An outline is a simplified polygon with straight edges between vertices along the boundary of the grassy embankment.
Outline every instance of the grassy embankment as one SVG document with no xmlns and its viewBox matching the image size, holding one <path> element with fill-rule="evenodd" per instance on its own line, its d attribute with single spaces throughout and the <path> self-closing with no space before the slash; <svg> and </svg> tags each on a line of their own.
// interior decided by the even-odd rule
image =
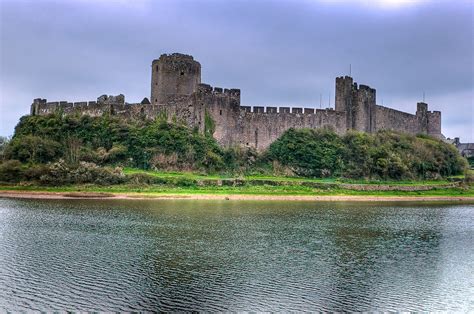
<svg viewBox="0 0 474 314">
<path fill-rule="evenodd" d="M 396 196 L 417 197 L 442 197 L 474 197 L 474 185 L 472 184 L 455 187 L 445 187 L 452 184 L 452 180 L 427 181 L 382 181 L 344 180 L 331 178 L 319 179 L 313 179 L 293 177 L 261 176 L 230 177 L 215 175 L 204 175 L 189 173 L 158 172 L 127 168 L 124 171 L 126 175 L 130 175 L 139 173 L 166 180 L 180 182 L 182 184 L 162 184 L 140 185 L 129 184 L 105 186 L 91 185 L 78 185 L 51 187 L 28 185 L 6 185 L 0 186 L 0 191 L 47 192 L 75 192 L 106 193 L 147 196 L 212 194 L 212 195 L 282 195 L 323 196 L 363 196 L 386 197 Z M 370 189 L 371 186 L 412 187 L 416 188 L 429 186 L 431 190 L 409 191 L 391 190 L 363 190 L 365 185 Z M 234 180 L 238 180 L 238 185 L 234 185 Z M 357 185 L 359 189 L 354 189 L 352 185 Z M 474 170 L 471 170 L 470 174 L 474 176 Z M 462 175 L 455 178 L 462 179 Z M 203 186 L 202 182 L 206 182 Z"/>
</svg>

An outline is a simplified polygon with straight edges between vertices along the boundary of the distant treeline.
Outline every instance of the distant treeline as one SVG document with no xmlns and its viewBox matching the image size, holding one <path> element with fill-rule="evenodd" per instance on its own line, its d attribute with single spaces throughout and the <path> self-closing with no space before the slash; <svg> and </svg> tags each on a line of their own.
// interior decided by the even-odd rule
<svg viewBox="0 0 474 314">
<path fill-rule="evenodd" d="M 221 148 L 210 134 L 203 134 L 178 123 L 169 123 L 163 120 L 149 121 L 131 121 L 112 116 L 93 117 L 87 116 L 63 116 L 55 114 L 46 116 L 23 116 L 16 127 L 13 138 L 0 144 L 1 163 L 0 168 L 0 181 L 21 180 L 55 179 L 53 173 L 66 165 L 72 181 L 88 182 L 86 168 L 100 176 L 107 176 L 107 171 L 120 177 L 120 170 L 113 167 L 130 167 L 174 171 L 194 171 L 202 173 L 261 174 L 295 175 L 309 177 L 335 177 L 384 179 L 435 179 L 463 173 L 467 165 L 454 146 L 424 135 L 415 136 L 387 131 L 371 134 L 350 132 L 341 137 L 329 129 L 290 129 L 271 145 L 267 151 L 258 154 L 254 149 L 237 147 Z M 109 179 L 102 179 L 104 184 Z"/>
</svg>

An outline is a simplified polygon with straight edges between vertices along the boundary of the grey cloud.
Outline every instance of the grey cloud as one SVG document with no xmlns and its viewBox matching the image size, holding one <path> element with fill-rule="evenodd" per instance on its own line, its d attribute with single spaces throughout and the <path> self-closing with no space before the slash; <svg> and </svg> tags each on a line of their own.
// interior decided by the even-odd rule
<svg viewBox="0 0 474 314">
<path fill-rule="evenodd" d="M 202 63 L 203 81 L 217 86 L 242 88 L 242 102 L 246 104 L 311 105 L 318 107 L 321 93 L 326 106 L 329 93 L 334 97 L 334 80 L 336 76 L 346 74 L 351 63 L 355 81 L 377 88 L 379 103 L 413 113 L 425 90 L 431 109 L 443 111 L 443 132 L 449 136 L 459 135 L 465 140 L 473 141 L 473 55 L 472 4 L 468 1 L 425 1 L 415 5 L 391 9 L 371 8 L 361 5 L 359 1 L 341 1 L 337 4 L 315 1 L 140 1 L 138 6 L 132 1 L 0 1 L 1 11 L 1 117 L 0 134 L 11 134 L 20 115 L 27 113 L 32 99 L 38 97 L 52 99 L 91 100 L 103 93 L 124 93 L 129 101 L 138 101 L 149 94 L 150 62 L 164 52 L 182 52 L 191 54 Z"/>
</svg>

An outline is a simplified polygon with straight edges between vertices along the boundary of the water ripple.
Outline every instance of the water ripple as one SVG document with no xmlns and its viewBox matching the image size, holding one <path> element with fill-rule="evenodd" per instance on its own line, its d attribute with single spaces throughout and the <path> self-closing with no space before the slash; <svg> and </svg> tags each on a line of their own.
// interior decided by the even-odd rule
<svg viewBox="0 0 474 314">
<path fill-rule="evenodd" d="M 425 205 L 419 206 L 336 203 L 278 202 L 109 201 L 37 201 L 0 199 L 0 310 L 31 311 L 246 311 L 474 311 L 474 283 L 471 275 L 474 270 L 474 205 Z"/>
</svg>

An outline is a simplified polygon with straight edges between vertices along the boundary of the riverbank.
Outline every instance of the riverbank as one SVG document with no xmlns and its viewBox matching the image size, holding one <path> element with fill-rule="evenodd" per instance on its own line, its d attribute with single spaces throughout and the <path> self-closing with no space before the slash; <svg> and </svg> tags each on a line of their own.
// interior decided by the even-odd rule
<svg viewBox="0 0 474 314">
<path fill-rule="evenodd" d="M 129 199 L 137 200 L 164 199 L 213 200 L 237 200 L 288 201 L 346 201 L 377 202 L 408 201 L 426 202 L 431 201 L 474 202 L 474 193 L 443 195 L 431 195 L 427 193 L 433 191 L 425 191 L 417 195 L 404 192 L 396 194 L 380 193 L 367 193 L 351 194 L 338 193 L 323 193 L 303 194 L 255 194 L 233 193 L 201 193 L 181 191 L 180 193 L 172 193 L 168 191 L 154 192 L 128 192 L 72 191 L 56 191 L 34 190 L 8 189 L 5 187 L 0 187 L 0 197 L 9 198 L 44 199 Z"/>
</svg>

